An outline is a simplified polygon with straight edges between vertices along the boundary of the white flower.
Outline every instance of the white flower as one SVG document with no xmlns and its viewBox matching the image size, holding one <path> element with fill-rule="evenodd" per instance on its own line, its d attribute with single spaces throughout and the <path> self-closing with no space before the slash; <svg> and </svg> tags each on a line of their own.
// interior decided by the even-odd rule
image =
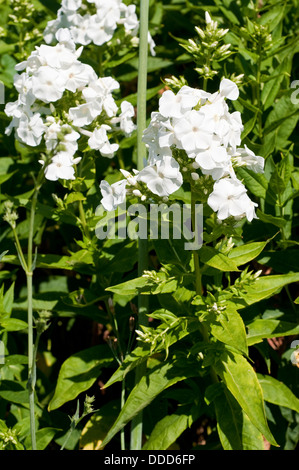
<svg viewBox="0 0 299 470">
<path fill-rule="evenodd" d="M 26 72 L 23 73 L 19 75 L 17 73 L 14 77 L 14 85 L 19 94 L 19 102 L 25 105 L 31 106 L 34 102 L 35 101 L 35 97 L 32 92 L 32 79 L 30 75 Z"/>
<path fill-rule="evenodd" d="M 42 63 L 56 69 L 61 69 L 70 67 L 77 59 L 77 57 L 75 53 L 63 44 L 58 43 L 58 44 L 54 46 L 42 45 L 37 48 L 39 58 Z"/>
<path fill-rule="evenodd" d="M 217 95 L 216 99 L 212 98 L 212 102 L 207 103 L 201 107 L 200 111 L 204 114 L 205 118 L 205 126 L 209 128 L 211 132 L 215 133 L 220 138 L 228 132 L 229 128 L 229 124 L 226 119 L 229 114 L 228 107 L 223 97 L 220 97 L 220 95 Z"/>
<path fill-rule="evenodd" d="M 224 146 L 230 146 L 234 149 L 241 144 L 241 133 L 244 127 L 243 126 L 240 111 L 234 111 L 236 112 L 226 114 L 223 119 L 227 122 L 228 126 L 227 127 L 227 131 L 222 133 L 222 141 Z"/>
<path fill-rule="evenodd" d="M 88 141 L 90 148 L 97 150 L 99 150 L 102 155 L 109 158 L 113 158 L 115 152 L 118 150 L 119 146 L 118 144 L 111 144 L 108 139 L 107 132 L 107 130 L 111 130 L 109 126 L 102 125 L 100 128 L 96 128 L 93 132 L 91 136 Z"/>
<path fill-rule="evenodd" d="M 183 182 L 182 174 L 180 172 L 180 168 L 178 163 L 174 158 L 169 156 L 162 157 L 164 158 L 156 160 L 155 164 L 147 166 L 140 171 L 137 177 L 137 180 L 144 182 L 147 186 L 150 191 L 155 194 L 162 197 L 164 196 L 168 196 L 174 192 L 179 189 Z"/>
<path fill-rule="evenodd" d="M 132 174 L 127 171 L 128 170 L 120 169 L 120 171 L 126 179 L 129 185 L 132 186 L 136 186 L 137 184 L 137 176 L 139 172 L 138 170 L 135 175 L 130 175 Z"/>
<path fill-rule="evenodd" d="M 92 15 L 89 20 L 88 36 L 93 43 L 100 46 L 108 42 L 112 38 L 117 25 L 113 18 L 98 16 L 100 15 Z"/>
<path fill-rule="evenodd" d="M 105 210 L 109 211 L 116 210 L 117 206 L 125 202 L 126 196 L 126 188 L 127 180 L 122 180 L 115 183 L 111 185 L 106 181 L 102 180 L 100 184 L 100 189 L 103 197 L 101 202 Z"/>
<path fill-rule="evenodd" d="M 73 16 L 75 20 L 73 24 L 70 24 L 70 30 L 74 41 L 79 44 L 86 45 L 90 44 L 92 40 L 89 33 L 90 33 L 90 16 L 91 15 L 87 14 L 83 17 L 81 15 L 77 14 Z"/>
<path fill-rule="evenodd" d="M 59 153 L 53 157 L 50 164 L 45 168 L 45 176 L 48 180 L 55 181 L 59 179 L 73 180 L 75 178 L 74 174 L 73 161 L 68 155 Z"/>
<path fill-rule="evenodd" d="M 138 29 L 139 27 L 139 23 L 138 18 L 136 14 L 136 6 L 134 5 L 128 5 L 128 6 L 122 3 L 121 7 L 122 17 L 121 21 L 120 22 L 125 25 L 124 26 L 126 31 L 133 32 L 133 35 L 137 34 Z"/>
<path fill-rule="evenodd" d="M 77 89 L 82 89 L 92 81 L 98 79 L 95 73 L 91 67 L 78 61 L 74 63 L 67 69 L 62 71 L 65 83 L 65 89 L 70 91 L 74 93 Z"/>
<path fill-rule="evenodd" d="M 201 149 L 206 149 L 210 146 L 212 138 L 213 129 L 208 126 L 205 126 L 204 123 L 205 117 L 203 113 L 199 111 L 191 110 L 190 112 L 185 114 L 182 118 L 178 120 L 174 126 L 174 130 L 176 137 L 180 142 L 182 147 L 187 153 L 191 152 L 195 152 Z"/>
<path fill-rule="evenodd" d="M 104 78 L 99 78 L 95 81 L 89 84 L 89 86 L 83 89 L 82 94 L 87 102 L 93 104 L 97 107 L 103 108 L 106 112 L 108 117 L 111 117 L 115 115 L 118 109 L 111 92 L 119 88 L 119 83 L 111 77 L 102 77 Z"/>
<path fill-rule="evenodd" d="M 255 212 L 255 207 L 257 204 L 252 202 L 246 193 L 247 191 L 244 185 L 239 180 L 230 178 L 223 178 L 214 183 L 213 191 L 208 198 L 208 204 L 217 214 L 218 219 L 224 220 L 230 216 L 238 218 L 246 216 L 249 221 L 256 217 Z"/>
<path fill-rule="evenodd" d="M 120 128 L 127 136 L 132 134 L 132 132 L 136 129 L 136 125 L 133 123 L 132 118 L 135 114 L 134 108 L 132 104 L 127 101 L 123 101 L 121 104 L 121 114 L 116 118 L 111 119 L 111 123 L 115 124 L 119 122 L 120 124 Z"/>
<path fill-rule="evenodd" d="M 23 114 L 19 120 L 18 127 L 16 132 L 19 139 L 24 143 L 30 146 L 34 147 L 39 145 L 41 141 L 43 135 L 46 129 L 43 121 L 38 112 L 30 118 L 27 115 Z"/>
<path fill-rule="evenodd" d="M 61 132 L 61 126 L 60 122 L 56 122 L 54 118 L 52 116 L 48 116 L 46 120 L 47 124 L 49 124 L 49 125 L 46 129 L 44 137 L 45 139 L 46 146 L 48 150 L 54 150 L 57 145 L 58 140 L 58 136 Z"/>
<path fill-rule="evenodd" d="M 220 84 L 220 94 L 225 97 L 231 100 L 235 100 L 238 99 L 239 95 L 239 91 L 237 86 L 235 83 L 228 79 L 222 79 L 221 83 Z"/>
<path fill-rule="evenodd" d="M 264 169 L 264 158 L 260 156 L 256 156 L 247 146 L 248 145 L 244 145 L 244 149 L 242 148 L 237 148 L 235 153 L 232 155 L 232 159 L 234 163 L 235 162 L 237 166 L 245 166 L 256 173 L 263 173 Z"/>
<path fill-rule="evenodd" d="M 32 92 L 35 97 L 40 100 L 46 103 L 55 102 L 61 98 L 65 89 L 65 80 L 63 76 L 56 70 L 51 67 L 47 66 L 42 66 L 36 73 L 32 78 Z"/>
<path fill-rule="evenodd" d="M 102 110 L 101 105 L 97 102 L 87 102 L 89 103 L 84 103 L 76 107 L 69 108 L 69 117 L 73 123 L 74 126 L 82 127 L 91 123 L 97 116 L 101 114 Z"/>
<path fill-rule="evenodd" d="M 74 11 L 78 10 L 81 6 L 82 2 L 82 0 L 62 0 L 61 4 L 63 9 L 66 10 Z"/>
<path fill-rule="evenodd" d="M 184 86 L 176 95 L 170 90 L 165 91 L 162 95 L 159 101 L 159 111 L 163 117 L 170 117 L 179 118 L 183 117 L 186 112 L 189 111 L 198 103 L 199 99 L 196 95 L 184 92 Z"/>
<path fill-rule="evenodd" d="M 214 136 L 209 147 L 196 153 L 195 161 L 197 162 L 199 166 L 202 170 L 204 174 L 209 174 L 216 180 L 223 176 L 223 174 L 227 171 L 231 161 L 226 149 L 224 146 L 219 145 L 219 140 Z"/>
</svg>

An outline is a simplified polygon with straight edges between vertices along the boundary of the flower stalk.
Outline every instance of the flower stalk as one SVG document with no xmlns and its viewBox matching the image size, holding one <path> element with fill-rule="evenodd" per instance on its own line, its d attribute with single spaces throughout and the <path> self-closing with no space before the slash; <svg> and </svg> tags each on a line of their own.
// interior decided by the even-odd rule
<svg viewBox="0 0 299 470">
<path fill-rule="evenodd" d="M 139 50 L 138 82 L 137 99 L 137 168 L 140 172 L 144 165 L 144 159 L 146 155 L 146 148 L 144 142 L 142 141 L 143 133 L 146 127 L 146 102 L 147 80 L 148 35 L 149 0 L 140 0 L 140 27 Z M 142 411 L 137 416 L 133 418 L 130 439 L 130 446 L 131 450 L 140 450 L 142 446 Z M 138 275 L 141 276 L 144 270 L 147 269 L 148 249 L 148 241 L 145 239 L 139 239 L 138 251 Z M 147 325 L 148 300 L 147 296 L 138 295 L 138 326 Z M 139 383 L 142 376 L 144 375 L 146 365 L 145 363 L 138 366 L 136 370 L 135 383 Z"/>
</svg>

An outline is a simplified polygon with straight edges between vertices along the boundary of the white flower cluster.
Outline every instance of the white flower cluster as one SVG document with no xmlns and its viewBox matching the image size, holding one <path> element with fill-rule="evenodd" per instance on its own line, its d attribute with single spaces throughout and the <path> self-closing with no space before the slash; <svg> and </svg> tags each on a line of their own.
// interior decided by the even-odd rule
<svg viewBox="0 0 299 470">
<path fill-rule="evenodd" d="M 127 5 L 120 0 L 62 0 L 61 7 L 58 11 L 56 19 L 49 21 L 44 32 L 45 41 L 49 44 L 54 40 L 56 32 L 61 28 L 68 28 L 75 43 L 83 45 L 94 44 L 100 46 L 111 40 L 116 30 L 119 26 L 123 26 L 126 34 L 135 39 L 139 29 L 139 21 L 136 12 L 136 5 Z M 156 55 L 154 50 L 155 44 L 150 33 L 148 39 L 152 55 Z"/>
<path fill-rule="evenodd" d="M 119 129 L 129 136 L 135 128 L 132 119 L 134 115 L 134 108 L 129 102 L 123 101 L 119 110 L 112 95 L 113 91 L 119 88 L 119 83 L 111 77 L 99 78 L 91 67 L 78 60 L 83 48 L 77 49 L 68 29 L 64 28 L 57 31 L 56 36 L 58 42 L 55 46 L 43 45 L 37 47 L 27 60 L 17 65 L 16 70 L 23 73 L 15 74 L 14 85 L 18 92 L 18 100 L 6 104 L 5 113 L 13 119 L 5 131 L 9 136 L 15 128 L 15 136 L 20 142 L 33 147 L 40 145 L 43 138 L 47 150 L 52 156 L 51 162 L 45 168 L 46 178 L 50 180 L 67 179 L 74 179 L 74 165 L 80 161 L 82 157 L 75 157 L 78 147 L 79 138 L 88 136 L 88 144 L 91 149 L 97 150 L 105 157 L 112 158 L 119 145 L 115 143 L 110 143 L 107 132 Z"/>
<path fill-rule="evenodd" d="M 195 89 L 185 85 L 176 94 L 169 90 L 165 91 L 159 100 L 159 112 L 152 113 L 150 124 L 144 133 L 143 139 L 147 146 L 149 152 L 147 165 L 139 172 L 134 175 L 124 174 L 127 179 L 108 187 L 106 182 L 101 184 L 101 188 L 103 196 L 102 204 L 106 210 L 115 209 L 119 203 L 124 201 L 126 191 L 145 199 L 151 194 L 165 199 L 180 188 L 184 181 L 189 179 L 195 183 L 200 178 L 200 174 L 209 176 L 214 180 L 213 189 L 207 200 L 209 206 L 216 212 L 219 220 L 224 220 L 231 216 L 237 218 L 246 216 L 249 221 L 256 217 L 255 212 L 255 203 L 251 201 L 243 184 L 237 177 L 234 168 L 238 166 L 246 166 L 256 172 L 263 172 L 264 159 L 254 154 L 247 146 L 240 148 L 243 127 L 240 112 L 230 113 L 225 99 L 236 100 L 240 94 L 237 85 L 229 79 L 223 79 L 220 84 L 219 91 L 212 94 L 199 89 Z"/>
</svg>

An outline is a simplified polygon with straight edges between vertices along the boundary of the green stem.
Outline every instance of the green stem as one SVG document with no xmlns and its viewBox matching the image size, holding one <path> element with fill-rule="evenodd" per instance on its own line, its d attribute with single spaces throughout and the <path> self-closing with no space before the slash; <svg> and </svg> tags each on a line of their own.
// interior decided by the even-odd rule
<svg viewBox="0 0 299 470">
<path fill-rule="evenodd" d="M 20 259 L 21 264 L 25 272 L 28 270 L 27 267 L 27 265 L 19 239 L 17 232 L 15 228 L 12 228 L 15 240 L 16 249 Z"/>
<path fill-rule="evenodd" d="M 140 26 L 139 49 L 138 81 L 137 98 L 137 166 L 138 170 L 142 170 L 144 163 L 144 159 L 146 156 L 146 147 L 142 140 L 143 132 L 146 127 L 146 103 L 147 81 L 148 38 L 149 0 L 140 0 Z M 130 446 L 131 450 L 140 450 L 142 446 L 143 415 L 141 411 L 137 416 L 133 418 L 130 439 Z M 148 265 L 148 239 L 139 239 L 138 250 L 139 254 L 138 259 L 138 274 L 140 277 Z M 147 325 L 148 300 L 147 296 L 138 295 L 138 326 Z M 146 370 L 146 363 L 142 363 L 136 369 L 135 384 L 139 383 Z"/>
<path fill-rule="evenodd" d="M 26 272 L 27 286 L 28 310 L 28 380 L 29 402 L 30 424 L 31 442 L 32 446 L 32 450 L 36 450 L 36 444 L 35 421 L 35 402 L 34 398 L 35 388 L 35 376 L 36 378 L 35 363 L 34 345 L 33 336 L 33 321 L 32 294 L 32 282 L 33 272 Z"/>
<path fill-rule="evenodd" d="M 199 258 L 197 250 L 193 250 L 194 271 L 195 275 L 195 286 L 196 294 L 202 296 L 203 292 L 202 283 L 202 273 L 203 269 L 200 269 Z M 196 202 L 196 198 L 193 190 L 191 185 L 191 219 L 193 231 L 197 230 L 196 229 L 195 210 Z M 204 324 L 200 324 L 200 329 L 204 342 L 207 343 L 210 341 L 209 337 L 209 333 L 207 328 Z M 210 375 L 213 383 L 219 382 L 216 374 L 215 370 L 211 367 L 210 371 Z"/>
<path fill-rule="evenodd" d="M 262 141 L 263 137 L 262 115 L 262 111 L 261 92 L 261 48 L 260 43 L 259 41 L 258 48 L 258 52 L 257 50 L 258 55 L 257 72 L 257 78 L 256 76 L 257 85 L 256 90 L 257 106 L 260 111 L 258 114 L 258 132 L 260 140 Z"/>
<path fill-rule="evenodd" d="M 89 241 L 91 239 L 89 230 L 85 215 L 85 213 L 82 201 L 80 199 L 79 204 L 79 211 L 80 219 L 82 226 L 84 235 L 86 236 Z"/>
<path fill-rule="evenodd" d="M 195 250 L 191 253 L 193 253 L 194 268 L 195 274 L 195 282 L 196 294 L 198 295 L 202 295 L 202 276 L 199 263 L 199 257 L 198 252 L 199 251 Z M 194 193 L 191 186 L 191 218 L 192 228 L 195 234 L 196 226 L 195 213 L 196 199 Z"/>
<path fill-rule="evenodd" d="M 36 450 L 35 412 L 35 401 L 34 396 L 35 392 L 36 372 L 36 352 L 34 348 L 33 333 L 33 255 L 32 257 L 33 247 L 34 225 L 38 194 L 44 177 L 44 171 L 41 170 L 35 183 L 35 189 L 32 200 L 30 213 L 27 258 L 26 268 L 27 290 L 27 298 L 28 306 L 27 310 L 28 324 L 28 380 L 29 402 L 30 423 L 30 427 L 32 450 Z"/>
<path fill-rule="evenodd" d="M 122 381 L 121 398 L 121 408 L 122 410 L 125 403 L 126 391 L 125 381 L 125 377 Z M 120 436 L 121 448 L 122 451 L 126 450 L 125 439 L 125 429 L 124 426 L 120 432 Z"/>
</svg>

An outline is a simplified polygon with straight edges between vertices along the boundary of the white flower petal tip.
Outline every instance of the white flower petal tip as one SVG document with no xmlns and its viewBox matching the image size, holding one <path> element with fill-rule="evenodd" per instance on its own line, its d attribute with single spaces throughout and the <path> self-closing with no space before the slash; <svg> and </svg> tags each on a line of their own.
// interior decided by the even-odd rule
<svg viewBox="0 0 299 470">
<path fill-rule="evenodd" d="M 231 100 L 237 100 L 239 96 L 239 90 L 236 84 L 230 80 L 225 78 L 221 80 L 220 87 L 220 94 L 225 97 Z"/>
<path fill-rule="evenodd" d="M 211 16 L 210 15 L 208 11 L 206 11 L 205 14 L 205 18 L 206 24 L 208 24 L 212 22 Z"/>
</svg>

